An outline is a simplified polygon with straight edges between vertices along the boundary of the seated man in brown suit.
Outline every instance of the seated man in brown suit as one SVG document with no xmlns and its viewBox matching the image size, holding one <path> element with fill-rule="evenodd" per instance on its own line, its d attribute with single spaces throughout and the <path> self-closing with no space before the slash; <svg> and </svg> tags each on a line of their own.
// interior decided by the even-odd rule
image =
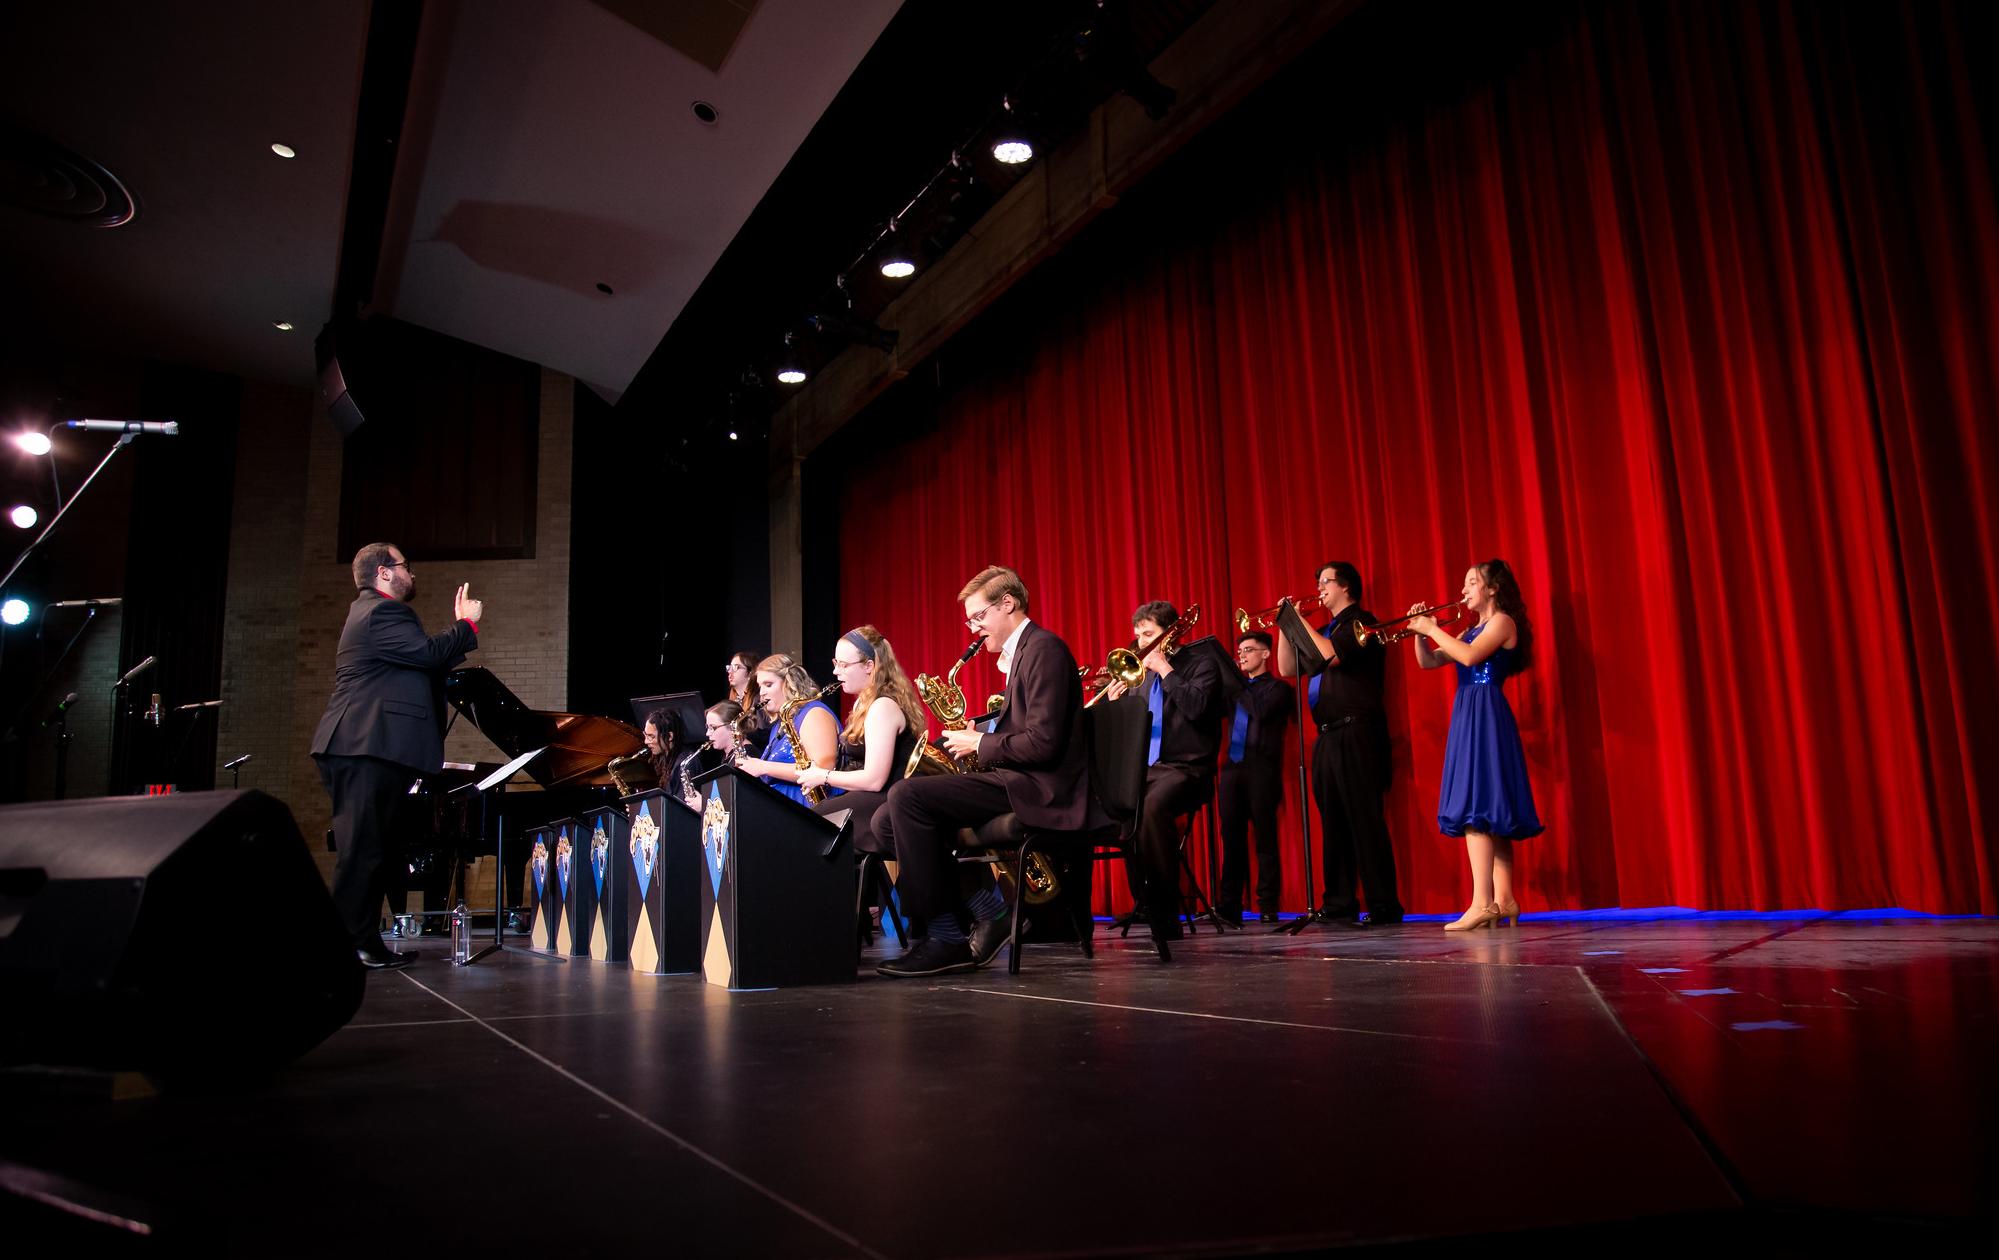
<svg viewBox="0 0 1999 1260">
<path fill-rule="evenodd" d="M 1087 750 L 1083 732 L 1081 685 L 1076 660 L 1059 636 L 1028 619 L 1028 593 L 1016 572 L 996 565 L 980 572 L 959 593 L 968 627 L 983 638 L 1006 678 L 1005 706 L 992 731 L 946 731 L 942 737 L 946 751 L 956 758 L 976 754 L 981 773 L 917 777 L 894 785 L 875 824 L 879 834 L 885 831 L 901 865 L 897 888 L 911 917 L 927 925 L 927 935 L 903 956 L 877 968 L 886 977 L 916 977 L 971 970 L 990 960 L 1007 937 L 1003 903 L 990 884 L 965 898 L 954 853 L 960 830 L 1012 811 L 1027 826 L 1051 830 L 1080 830 L 1091 813 Z"/>
</svg>

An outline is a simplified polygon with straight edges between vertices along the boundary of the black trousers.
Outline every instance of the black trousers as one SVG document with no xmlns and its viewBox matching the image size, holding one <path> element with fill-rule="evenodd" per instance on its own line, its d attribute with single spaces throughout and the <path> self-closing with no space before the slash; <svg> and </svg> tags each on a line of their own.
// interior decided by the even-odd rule
<svg viewBox="0 0 1999 1260">
<path fill-rule="evenodd" d="M 1212 798 L 1215 776 L 1204 768 L 1174 763 L 1159 763 L 1148 767 L 1141 815 L 1137 833 L 1137 852 L 1127 856 L 1127 873 L 1133 901 L 1155 918 L 1177 918 L 1180 912 L 1181 873 L 1179 817 L 1194 812 Z M 1157 898 L 1148 894 L 1148 885 L 1159 892 Z"/>
<path fill-rule="evenodd" d="M 877 838 L 899 861 L 897 887 L 906 913 L 924 923 L 950 916 L 967 918 L 962 880 L 967 878 L 954 857 L 961 827 L 973 827 L 1012 810 L 1004 784 L 993 774 L 935 774 L 904 780 L 891 786 L 885 806 L 872 819 Z M 971 874 L 983 878 L 983 869 Z"/>
<path fill-rule="evenodd" d="M 380 949 L 378 912 L 390 880 L 391 862 L 398 852 L 393 840 L 393 822 L 399 805 L 418 775 L 416 771 L 388 761 L 368 757 L 322 756 L 315 758 L 332 804 L 332 824 L 338 858 L 332 890 L 333 901 L 345 927 L 357 945 Z"/>
<path fill-rule="evenodd" d="M 1218 784 L 1218 805 L 1222 850 L 1221 882 L 1216 907 L 1222 914 L 1240 916 L 1249 866 L 1248 855 L 1250 834 L 1254 832 L 1256 855 L 1256 903 L 1259 911 L 1277 912 L 1281 895 L 1281 861 L 1279 849 L 1279 818 L 1283 797 L 1283 767 L 1277 758 L 1251 756 L 1239 763 L 1223 763 Z"/>
<path fill-rule="evenodd" d="M 1313 788 L 1320 816 L 1325 893 L 1319 907 L 1326 917 L 1355 917 L 1359 908 L 1355 895 L 1357 877 L 1371 920 L 1398 921 L 1405 914 L 1396 889 L 1395 863 L 1383 809 L 1391 767 L 1385 715 L 1365 715 L 1322 726 L 1313 757 Z"/>
</svg>

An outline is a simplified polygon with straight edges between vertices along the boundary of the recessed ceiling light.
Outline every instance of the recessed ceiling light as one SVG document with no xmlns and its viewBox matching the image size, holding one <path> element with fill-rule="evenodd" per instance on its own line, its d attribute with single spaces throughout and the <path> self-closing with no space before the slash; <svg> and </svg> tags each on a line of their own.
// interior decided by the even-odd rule
<svg viewBox="0 0 1999 1260">
<path fill-rule="evenodd" d="M 729 440 L 734 441 L 739 440 L 737 431 L 729 431 L 728 436 Z"/>
<path fill-rule="evenodd" d="M 278 330 L 288 332 L 294 330 L 294 324 L 288 321 L 276 321 L 273 326 Z"/>
<path fill-rule="evenodd" d="M 48 454 L 53 447 L 50 438 L 44 433 L 28 431 L 17 434 L 14 439 L 18 447 L 29 454 L 38 456 Z"/>
<path fill-rule="evenodd" d="M 281 158 L 290 159 L 296 156 L 296 151 L 290 146 L 283 143 L 273 143 L 270 147 L 272 152 Z"/>
<path fill-rule="evenodd" d="M 691 103 L 691 108 L 698 121 L 706 125 L 713 125 L 718 121 L 719 113 L 714 105 L 706 101 L 697 100 Z"/>
<path fill-rule="evenodd" d="M 612 287 L 608 284 L 603 282 L 597 282 L 595 286 L 598 291 L 606 295 L 613 295 L 614 291 Z"/>
<path fill-rule="evenodd" d="M 25 504 L 20 504 L 12 508 L 9 514 L 9 518 L 16 527 L 24 530 L 32 528 L 38 521 L 39 517 L 37 510 L 32 506 Z"/>
<path fill-rule="evenodd" d="M 992 151 L 994 158 L 1004 164 L 1019 165 L 1031 160 L 1035 153 L 1030 143 L 1020 139 L 1011 138 L 1002 140 L 994 145 Z"/>
</svg>

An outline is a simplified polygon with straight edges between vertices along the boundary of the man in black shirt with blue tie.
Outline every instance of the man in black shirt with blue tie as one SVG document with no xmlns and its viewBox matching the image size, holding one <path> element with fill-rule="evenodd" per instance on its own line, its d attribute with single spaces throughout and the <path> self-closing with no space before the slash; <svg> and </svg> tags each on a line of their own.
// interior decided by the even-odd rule
<svg viewBox="0 0 1999 1260">
<path fill-rule="evenodd" d="M 1316 577 L 1320 602 L 1330 618 L 1323 632 L 1307 631 L 1328 666 L 1308 684 L 1308 706 L 1319 735 L 1313 753 L 1312 784 L 1320 816 L 1325 891 L 1318 917 L 1345 927 L 1401 924 L 1405 914 L 1396 889 L 1395 863 L 1384 813 L 1384 799 L 1391 780 L 1392 764 L 1383 696 L 1386 652 L 1377 638 L 1361 646 L 1353 628 L 1376 620 L 1359 605 L 1363 579 L 1351 562 L 1333 561 L 1321 566 Z M 1278 636 L 1278 672 L 1292 678 L 1298 673 L 1297 655 L 1288 639 Z M 1356 895 L 1356 879 L 1366 899 L 1367 915 L 1363 925 Z"/>
<path fill-rule="evenodd" d="M 1137 688 L 1146 698 L 1152 717 L 1143 808 L 1137 832 L 1138 855 L 1128 863 L 1133 897 L 1158 938 L 1180 939 L 1181 870 L 1179 817 L 1198 811 L 1213 795 L 1220 736 L 1218 705 L 1223 693 L 1216 660 L 1199 651 L 1171 655 L 1149 650 L 1180 618 L 1172 603 L 1155 600 L 1139 606 L 1131 619 L 1146 675 Z M 1126 692 L 1122 682 L 1110 682 L 1104 698 L 1115 701 Z"/>
<path fill-rule="evenodd" d="M 1256 900 L 1262 922 L 1276 923 L 1281 893 L 1281 867 L 1278 844 L 1279 812 L 1283 797 L 1282 759 L 1286 732 L 1294 714 L 1295 691 L 1268 671 L 1274 644 L 1270 633 L 1256 629 L 1239 636 L 1236 659 L 1245 680 L 1228 729 L 1228 744 L 1218 783 L 1218 800 L 1223 857 L 1217 912 L 1226 922 L 1241 925 L 1250 833 L 1254 829 L 1256 853 Z"/>
</svg>

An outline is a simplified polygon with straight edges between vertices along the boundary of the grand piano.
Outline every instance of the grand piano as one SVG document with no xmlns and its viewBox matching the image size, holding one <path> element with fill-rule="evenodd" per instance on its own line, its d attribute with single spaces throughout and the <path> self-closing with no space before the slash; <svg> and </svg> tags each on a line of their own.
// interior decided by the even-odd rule
<svg viewBox="0 0 1999 1260">
<path fill-rule="evenodd" d="M 504 802 L 485 803 L 470 787 L 500 768 L 505 762 L 449 763 L 442 773 L 426 777 L 410 798 L 400 826 L 410 874 L 405 888 L 392 891 L 392 909 L 400 911 L 408 889 L 422 889 L 430 910 L 445 909 L 463 895 L 466 864 L 476 857 L 496 852 L 495 834 L 503 817 L 509 842 L 506 848 L 506 905 L 520 907 L 528 846 L 518 840 L 524 829 L 613 802 L 622 794 L 609 766 L 613 760 L 644 751 L 643 735 L 633 725 L 613 718 L 529 708 L 488 669 L 477 667 L 456 669 L 446 676 L 444 690 L 453 725 L 462 717 L 488 737 L 510 760 L 539 747 L 548 749 L 503 787 Z M 647 781 L 651 771 L 640 763 Z"/>
</svg>

